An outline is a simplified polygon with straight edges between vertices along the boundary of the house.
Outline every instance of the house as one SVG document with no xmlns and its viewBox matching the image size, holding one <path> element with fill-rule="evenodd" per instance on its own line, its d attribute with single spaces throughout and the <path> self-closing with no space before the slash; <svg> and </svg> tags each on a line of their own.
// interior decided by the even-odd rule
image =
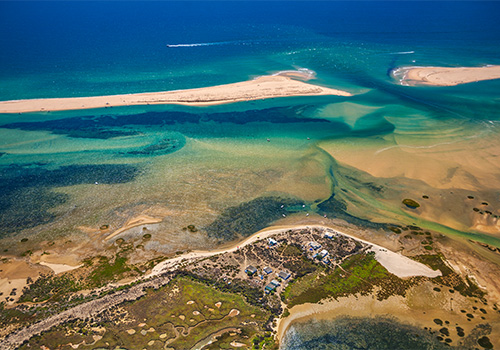
<svg viewBox="0 0 500 350">
<path fill-rule="evenodd" d="M 262 270 L 267 274 L 269 274 L 273 272 L 272 268 L 268 267 L 266 267 Z"/>
<path fill-rule="evenodd" d="M 330 253 L 326 250 L 324 249 L 316 256 L 320 259 L 322 259 L 328 256 L 329 254 Z"/>
<path fill-rule="evenodd" d="M 256 273 L 257 271 L 257 270 L 254 266 L 250 265 L 245 269 L 245 273 L 249 274 L 247 275 L 252 275 Z"/>
<path fill-rule="evenodd" d="M 270 283 L 266 285 L 264 289 L 266 294 L 267 294 L 275 290 L 276 288 L 276 286 L 272 283 Z"/>
<path fill-rule="evenodd" d="M 330 232 L 326 232 L 324 235 L 325 238 L 332 239 L 334 236 L 334 234 Z"/>
<path fill-rule="evenodd" d="M 277 241 L 272 238 L 269 238 L 268 241 L 270 247 L 272 247 L 276 245 L 277 245 Z"/>
<path fill-rule="evenodd" d="M 321 245 L 318 243 L 313 241 L 309 243 L 309 245 L 312 249 L 316 250 L 321 248 Z"/>
<path fill-rule="evenodd" d="M 289 279 L 291 275 L 289 272 L 284 271 L 280 271 L 278 274 L 278 275 L 281 279 L 285 280 L 285 281 Z"/>
<path fill-rule="evenodd" d="M 276 287 L 279 287 L 280 285 L 280 283 L 276 280 L 274 279 L 269 283 L 272 284 Z"/>
</svg>

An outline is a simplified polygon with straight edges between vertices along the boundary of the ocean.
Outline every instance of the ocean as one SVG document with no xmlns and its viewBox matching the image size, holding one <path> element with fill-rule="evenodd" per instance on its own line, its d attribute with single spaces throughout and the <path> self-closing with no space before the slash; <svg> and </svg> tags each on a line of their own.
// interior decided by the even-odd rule
<svg viewBox="0 0 500 350">
<path fill-rule="evenodd" d="M 289 70 L 306 70 L 316 77 L 308 82 L 348 91 L 355 96 L 290 97 L 206 107 L 164 106 L 141 106 L 0 116 L 0 243 L 15 254 L 23 252 L 18 239 L 28 236 L 34 245 L 50 241 L 72 242 L 84 251 L 102 248 L 88 233 L 104 224 L 116 229 L 138 214 L 162 218 L 162 222 L 149 227 L 155 233 L 145 248 L 168 254 L 179 250 L 215 247 L 221 238 L 204 230 L 225 211 L 258 198 L 270 199 L 283 198 L 303 201 L 307 205 L 282 212 L 289 216 L 334 217 L 374 229 L 387 224 L 416 225 L 454 237 L 464 237 L 500 247 L 500 240 L 495 233 L 500 205 L 500 179 L 497 159 L 500 147 L 500 79 L 449 87 L 406 87 L 389 73 L 399 66 L 476 66 L 500 64 L 500 3 L 491 1 L 430 2 L 362 1 L 307 1 L 91 2 L 0 2 L 0 100 L 89 96 L 184 89 L 231 83 Z M 280 218 L 255 208 L 254 215 L 268 225 Z M 305 348 L 298 326 L 289 349 Z M 400 203 L 405 197 L 417 200 L 422 206 L 411 210 Z M 191 223 L 200 229 L 188 234 L 181 229 Z"/>
</svg>

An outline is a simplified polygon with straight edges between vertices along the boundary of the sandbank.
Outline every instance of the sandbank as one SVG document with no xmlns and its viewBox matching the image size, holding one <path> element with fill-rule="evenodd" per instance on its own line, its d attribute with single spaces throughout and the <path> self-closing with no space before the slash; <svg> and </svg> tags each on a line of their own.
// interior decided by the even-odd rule
<svg viewBox="0 0 500 350">
<path fill-rule="evenodd" d="M 283 75 L 273 75 L 271 76 L 262 76 L 249 81 L 194 89 L 168 91 L 144 93 L 102 96 L 67 98 L 33 99 L 23 100 L 0 101 L 0 113 L 16 113 L 50 111 L 75 110 L 137 105 L 162 104 L 173 104 L 193 106 L 206 106 L 262 99 L 296 96 L 314 96 L 327 95 L 352 96 L 347 92 L 315 85 L 295 80 Z"/>
<path fill-rule="evenodd" d="M 395 69 L 392 73 L 394 77 L 399 78 L 402 85 L 421 85 L 444 86 L 452 86 L 485 80 L 500 79 L 500 65 L 491 66 L 477 67 L 404 67 Z"/>
</svg>

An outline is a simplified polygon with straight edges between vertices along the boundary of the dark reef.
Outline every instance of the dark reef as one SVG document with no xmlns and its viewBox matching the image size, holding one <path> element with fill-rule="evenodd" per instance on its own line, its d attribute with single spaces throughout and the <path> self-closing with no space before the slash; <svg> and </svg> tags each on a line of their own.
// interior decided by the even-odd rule
<svg viewBox="0 0 500 350">
<path fill-rule="evenodd" d="M 276 197 L 262 197 L 228 208 L 222 212 L 218 218 L 209 225 L 204 228 L 207 232 L 209 236 L 225 240 L 232 240 L 242 236 L 248 236 L 268 226 L 273 222 L 281 218 L 285 215 L 302 210 L 303 201 L 293 199 Z"/>
<path fill-rule="evenodd" d="M 335 194 L 332 194 L 329 198 L 318 205 L 318 213 L 322 215 L 326 215 L 330 218 L 337 218 L 342 219 L 350 223 L 360 226 L 368 228 L 377 229 L 388 229 L 388 225 L 381 223 L 375 223 L 368 220 L 362 219 L 347 213 L 347 208 L 346 204 L 342 201 L 335 198 Z"/>
</svg>

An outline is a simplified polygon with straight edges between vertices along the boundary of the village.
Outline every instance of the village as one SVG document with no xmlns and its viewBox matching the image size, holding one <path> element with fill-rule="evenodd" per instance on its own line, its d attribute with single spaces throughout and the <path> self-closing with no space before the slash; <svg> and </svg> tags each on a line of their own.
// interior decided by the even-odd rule
<svg viewBox="0 0 500 350">
<path fill-rule="evenodd" d="M 253 287 L 262 290 L 266 295 L 275 293 L 279 295 L 290 282 L 313 271 L 320 265 L 333 270 L 349 257 L 355 254 L 366 251 L 371 246 L 341 234 L 330 228 L 313 227 L 295 230 L 288 230 L 238 249 L 231 253 L 207 258 L 185 268 L 197 275 L 223 281 L 229 285 L 235 280 L 243 280 Z"/>
</svg>

